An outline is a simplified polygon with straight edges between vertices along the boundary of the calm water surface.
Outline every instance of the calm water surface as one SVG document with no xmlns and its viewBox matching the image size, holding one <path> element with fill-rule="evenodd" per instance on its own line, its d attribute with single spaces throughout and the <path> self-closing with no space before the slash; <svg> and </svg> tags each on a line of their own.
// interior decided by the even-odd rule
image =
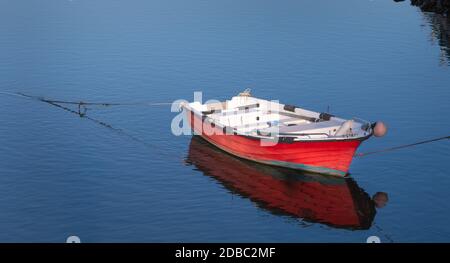
<svg viewBox="0 0 450 263">
<path fill-rule="evenodd" d="M 435 16 L 421 12 L 408 4 L 385 0 L 367 1 L 252 1 L 136 1 L 74 0 L 10 1 L 0 0 L 0 91 L 20 92 L 60 99 L 118 102 L 125 101 L 169 102 L 180 98 L 192 100 L 194 91 L 203 91 L 205 99 L 225 99 L 250 86 L 254 95 L 320 111 L 330 108 L 332 113 L 342 116 L 386 121 L 390 129 L 386 137 L 367 141 L 359 150 L 366 151 L 447 135 L 450 130 L 450 74 L 448 49 L 437 31 Z M 0 241 L 21 242 L 62 242 L 70 235 L 77 235 L 85 242 L 259 241 L 264 242 L 364 242 L 368 236 L 377 235 L 384 242 L 450 241 L 450 143 L 446 141 L 355 159 L 351 167 L 351 179 L 344 180 L 255 165 L 224 154 L 199 140 L 186 136 L 176 137 L 170 133 L 170 123 L 175 114 L 166 106 L 89 108 L 88 116 L 105 122 L 122 131 L 118 132 L 45 103 L 8 96 L 0 96 Z M 389 200 L 385 207 L 377 209 L 371 198 L 378 192 L 387 192 Z"/>
</svg>

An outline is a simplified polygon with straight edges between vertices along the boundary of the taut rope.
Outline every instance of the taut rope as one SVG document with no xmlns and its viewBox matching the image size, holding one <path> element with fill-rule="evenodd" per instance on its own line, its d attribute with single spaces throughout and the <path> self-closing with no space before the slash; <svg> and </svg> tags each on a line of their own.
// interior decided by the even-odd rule
<svg viewBox="0 0 450 263">
<path fill-rule="evenodd" d="M 415 146 L 417 145 L 429 143 L 441 140 L 450 139 L 450 136 L 442 136 L 444 137 L 439 137 L 427 140 L 417 142 L 408 144 L 391 147 L 374 151 L 372 151 L 361 153 L 356 153 L 355 156 L 357 157 L 361 157 L 373 154 L 375 154 L 390 151 Z"/>
</svg>

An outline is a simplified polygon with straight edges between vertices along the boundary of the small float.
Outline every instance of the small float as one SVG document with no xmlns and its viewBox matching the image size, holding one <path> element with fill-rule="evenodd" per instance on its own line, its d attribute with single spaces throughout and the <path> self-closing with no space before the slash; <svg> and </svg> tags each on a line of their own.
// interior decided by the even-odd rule
<svg viewBox="0 0 450 263">
<path fill-rule="evenodd" d="M 356 118 L 350 119 L 344 119 L 325 112 L 315 112 L 295 106 L 257 98 L 251 96 L 250 91 L 247 90 L 223 102 L 200 103 L 200 102 L 185 103 L 180 106 L 186 113 L 189 124 L 194 132 L 210 143 L 223 150 L 238 157 L 261 163 L 318 173 L 340 176 L 346 176 L 356 150 L 362 142 L 374 135 L 380 137 L 386 133 L 386 126 L 381 122 L 368 122 Z"/>
</svg>

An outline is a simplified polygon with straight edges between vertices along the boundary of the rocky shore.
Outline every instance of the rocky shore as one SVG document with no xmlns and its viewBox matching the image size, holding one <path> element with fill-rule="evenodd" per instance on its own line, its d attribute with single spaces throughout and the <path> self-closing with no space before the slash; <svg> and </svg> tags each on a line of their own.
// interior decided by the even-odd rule
<svg viewBox="0 0 450 263">
<path fill-rule="evenodd" d="M 420 7 L 421 10 L 425 12 L 434 12 L 434 13 L 446 15 L 448 18 L 450 14 L 450 0 L 411 0 L 411 5 Z"/>
</svg>

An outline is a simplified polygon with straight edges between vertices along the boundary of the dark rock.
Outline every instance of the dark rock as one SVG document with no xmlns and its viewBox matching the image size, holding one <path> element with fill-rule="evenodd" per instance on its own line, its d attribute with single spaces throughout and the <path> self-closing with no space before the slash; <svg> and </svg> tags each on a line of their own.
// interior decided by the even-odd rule
<svg viewBox="0 0 450 263">
<path fill-rule="evenodd" d="M 425 12 L 432 12 L 440 14 L 443 14 L 448 16 L 450 13 L 450 0 L 411 0 L 411 5 L 420 7 L 421 10 Z"/>
</svg>

